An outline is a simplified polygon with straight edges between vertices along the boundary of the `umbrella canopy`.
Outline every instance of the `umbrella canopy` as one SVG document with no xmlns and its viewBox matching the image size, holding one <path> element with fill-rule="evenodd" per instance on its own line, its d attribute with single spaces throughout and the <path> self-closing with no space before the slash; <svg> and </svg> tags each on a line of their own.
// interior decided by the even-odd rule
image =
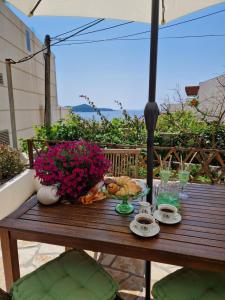
<svg viewBox="0 0 225 300">
<path fill-rule="evenodd" d="M 151 0 L 9 0 L 10 3 L 27 15 L 58 16 L 75 16 L 97 18 L 106 18 L 126 20 L 149 23 L 151 23 Z M 159 0 L 160 4 L 160 21 L 165 21 L 167 22 L 193 12 L 215 4 L 225 2 L 220 0 Z"/>
</svg>

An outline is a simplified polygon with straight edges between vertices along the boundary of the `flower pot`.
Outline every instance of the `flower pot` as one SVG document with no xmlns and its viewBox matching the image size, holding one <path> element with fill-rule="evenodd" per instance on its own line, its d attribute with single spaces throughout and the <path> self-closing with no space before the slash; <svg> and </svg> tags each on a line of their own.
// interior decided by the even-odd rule
<svg viewBox="0 0 225 300">
<path fill-rule="evenodd" d="M 7 216 L 14 211 L 31 196 L 33 195 L 35 191 L 34 184 L 34 171 L 30 169 L 27 169 L 18 175 L 4 183 L 5 184 L 0 184 L 0 219 L 1 219 Z"/>
<path fill-rule="evenodd" d="M 59 195 L 57 195 L 57 191 L 58 191 L 57 187 L 53 185 L 51 186 L 46 186 L 42 185 L 40 189 L 38 190 L 37 194 L 37 198 L 39 202 L 45 205 L 50 205 L 56 203 L 59 199 Z"/>
</svg>

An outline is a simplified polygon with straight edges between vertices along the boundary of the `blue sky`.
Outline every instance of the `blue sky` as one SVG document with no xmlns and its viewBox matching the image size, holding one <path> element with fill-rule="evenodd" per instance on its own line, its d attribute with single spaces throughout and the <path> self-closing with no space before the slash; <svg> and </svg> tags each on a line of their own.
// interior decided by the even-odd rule
<svg viewBox="0 0 225 300">
<path fill-rule="evenodd" d="M 120 100 L 126 109 L 143 109 L 147 100 L 148 86 L 149 56 L 149 40 L 138 40 L 136 41 L 114 41 L 98 43 L 58 47 L 52 49 L 56 57 L 57 82 L 58 90 L 58 100 L 61 105 L 76 105 L 81 103 L 80 94 L 88 95 L 99 107 L 115 107 L 114 100 Z M 215 37 L 184 39 L 159 39 L 157 95 L 158 102 L 163 102 L 167 95 L 171 95 L 178 84 L 183 91 L 186 85 L 195 85 L 225 72 L 225 36 L 223 37 Z M 14 9 L 13 10 L 33 31 L 43 41 L 45 34 L 53 36 L 89 22 L 90 19 L 71 17 L 37 17 L 29 18 Z M 225 34 L 225 12 L 185 24 L 166 29 L 160 31 L 159 37 L 211 34 Z M 144 31 L 150 28 L 147 24 L 134 23 L 107 31 L 85 36 L 79 38 L 88 39 L 98 39 L 114 37 Z M 175 21 L 174 23 L 220 10 L 225 8 L 225 3 L 195 13 Z M 106 20 L 92 29 L 102 28 L 120 23 L 119 21 Z M 148 37 L 147 33 L 139 37 Z"/>
</svg>

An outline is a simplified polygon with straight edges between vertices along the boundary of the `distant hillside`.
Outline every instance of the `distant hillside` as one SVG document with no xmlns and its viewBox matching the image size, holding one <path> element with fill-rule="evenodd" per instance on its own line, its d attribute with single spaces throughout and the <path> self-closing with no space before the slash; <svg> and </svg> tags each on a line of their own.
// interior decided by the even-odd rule
<svg viewBox="0 0 225 300">
<path fill-rule="evenodd" d="M 81 104 L 82 105 L 73 106 L 72 109 L 74 112 L 94 112 L 94 109 L 89 105 L 85 104 Z M 113 109 L 107 108 L 97 108 L 101 111 L 113 111 Z"/>
</svg>

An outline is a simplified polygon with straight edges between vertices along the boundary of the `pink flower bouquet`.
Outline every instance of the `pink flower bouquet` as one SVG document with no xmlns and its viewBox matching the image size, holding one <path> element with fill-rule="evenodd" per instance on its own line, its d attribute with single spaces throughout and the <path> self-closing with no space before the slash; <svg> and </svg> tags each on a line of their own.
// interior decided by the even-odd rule
<svg viewBox="0 0 225 300">
<path fill-rule="evenodd" d="M 101 149 L 97 145 L 82 141 L 75 141 L 73 142 L 66 142 L 49 147 L 47 151 L 42 153 L 36 158 L 34 166 L 36 173 L 36 175 L 40 180 L 43 185 L 57 185 L 58 189 L 58 195 L 72 201 L 79 198 L 78 197 L 86 193 L 101 180 L 109 168 L 110 164 L 109 160 L 106 159 Z"/>
</svg>

